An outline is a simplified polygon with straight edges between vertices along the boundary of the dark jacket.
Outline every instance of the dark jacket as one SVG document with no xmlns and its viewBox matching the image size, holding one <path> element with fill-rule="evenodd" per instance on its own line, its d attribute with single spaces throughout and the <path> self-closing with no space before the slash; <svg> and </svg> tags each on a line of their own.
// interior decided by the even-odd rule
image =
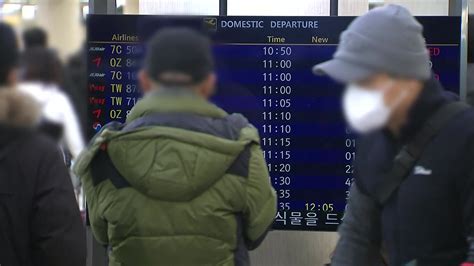
<svg viewBox="0 0 474 266">
<path fill-rule="evenodd" d="M 62 158 L 53 141 L 39 135 L 30 128 L 35 121 L 34 114 L 39 114 L 33 108 L 34 104 L 25 96 L 13 90 L 0 89 L 0 265 L 5 266 L 85 266 L 86 252 L 85 233 L 67 169 L 65 168 Z"/>
<path fill-rule="evenodd" d="M 360 139 L 358 143 L 357 159 L 355 163 L 355 185 L 352 189 L 348 210 L 340 230 L 341 239 L 336 250 L 333 265 L 376 265 L 377 255 L 383 246 L 388 254 L 390 265 L 404 265 L 409 262 L 416 261 L 417 265 L 444 266 L 458 266 L 467 259 L 468 249 L 468 238 L 474 234 L 474 110 L 470 109 L 458 115 L 448 123 L 428 145 L 411 173 L 403 182 L 397 191 L 383 207 L 374 200 L 376 190 L 401 147 L 408 142 L 434 112 L 443 105 L 456 99 L 444 91 L 438 81 L 430 80 L 425 87 L 409 113 L 409 119 L 403 128 L 399 137 L 393 137 L 388 131 L 380 131 Z"/>
</svg>

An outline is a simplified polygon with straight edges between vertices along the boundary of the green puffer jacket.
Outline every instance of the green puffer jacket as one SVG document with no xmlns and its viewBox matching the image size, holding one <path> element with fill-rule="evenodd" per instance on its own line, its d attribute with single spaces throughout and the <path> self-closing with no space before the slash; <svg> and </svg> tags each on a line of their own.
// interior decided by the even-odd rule
<svg viewBox="0 0 474 266">
<path fill-rule="evenodd" d="M 248 265 L 247 249 L 253 248 L 260 242 L 271 225 L 276 213 L 276 195 L 270 183 L 267 167 L 260 148 L 258 131 L 239 115 L 229 115 L 215 106 L 193 95 L 164 92 L 142 99 L 132 110 L 125 125 L 106 126 L 94 139 L 87 150 L 82 153 L 75 166 L 75 173 L 82 178 L 89 208 L 89 217 L 94 235 L 99 242 L 111 246 L 110 265 L 132 266 L 181 265 Z"/>
</svg>

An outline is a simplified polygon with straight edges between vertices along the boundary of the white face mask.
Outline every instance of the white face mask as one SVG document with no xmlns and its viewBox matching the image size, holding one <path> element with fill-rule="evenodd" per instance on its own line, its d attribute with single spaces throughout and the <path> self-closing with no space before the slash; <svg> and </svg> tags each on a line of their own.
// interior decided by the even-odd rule
<svg viewBox="0 0 474 266">
<path fill-rule="evenodd" d="M 391 106 L 387 106 L 384 99 L 385 93 L 393 84 L 393 82 L 389 82 L 384 88 L 378 89 L 367 89 L 353 84 L 348 86 L 343 97 L 343 110 L 346 120 L 349 124 L 357 133 L 364 134 L 381 129 L 386 126 L 393 110 L 403 99 L 405 95 L 401 95 L 395 103 Z"/>
</svg>

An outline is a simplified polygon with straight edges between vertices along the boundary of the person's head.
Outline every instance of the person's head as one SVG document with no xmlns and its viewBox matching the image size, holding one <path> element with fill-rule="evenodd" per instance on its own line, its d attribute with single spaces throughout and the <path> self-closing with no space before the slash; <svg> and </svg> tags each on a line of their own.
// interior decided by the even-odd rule
<svg viewBox="0 0 474 266">
<path fill-rule="evenodd" d="M 28 49 L 36 47 L 41 47 L 46 48 L 47 46 L 47 34 L 44 30 L 40 28 L 35 27 L 25 30 L 23 33 L 23 42 L 26 50 L 27 49 Z"/>
<path fill-rule="evenodd" d="M 55 51 L 50 49 L 39 47 L 35 47 L 25 51 L 21 59 L 21 77 L 23 81 L 40 82 L 50 84 L 57 84 L 61 83 L 62 75 L 62 66 L 59 57 Z"/>
<path fill-rule="evenodd" d="M 19 54 L 17 43 L 16 36 L 12 28 L 6 24 L 0 22 L 0 87 L 10 87 L 15 85 L 16 81 L 16 71 Z"/>
<path fill-rule="evenodd" d="M 145 93 L 150 90 L 163 88 L 173 89 L 182 88 L 192 90 L 202 97 L 207 99 L 214 93 L 216 80 L 214 72 L 214 63 L 211 51 L 210 40 L 196 31 L 186 28 L 166 28 L 156 33 L 149 43 L 144 69 L 140 75 L 141 86 Z"/>
<path fill-rule="evenodd" d="M 395 124 L 399 125 L 401 118 L 417 98 L 423 87 L 423 83 L 431 78 L 430 58 L 423 35 L 423 27 L 410 13 L 407 9 L 396 5 L 389 5 L 373 10 L 353 21 L 346 31 L 341 34 L 340 43 L 333 59 L 315 66 L 314 71 L 318 74 L 326 74 L 334 79 L 347 85 L 343 100 L 344 113 L 350 125 L 357 131 L 365 133 Z"/>
</svg>

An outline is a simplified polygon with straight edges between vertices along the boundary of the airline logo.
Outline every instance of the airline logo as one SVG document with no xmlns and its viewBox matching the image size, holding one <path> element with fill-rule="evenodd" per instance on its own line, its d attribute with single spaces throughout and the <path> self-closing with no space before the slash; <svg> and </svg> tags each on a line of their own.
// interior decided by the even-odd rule
<svg viewBox="0 0 474 266">
<path fill-rule="evenodd" d="M 217 18 L 204 18 L 204 25 L 207 30 L 213 30 L 213 31 L 217 30 L 217 24 L 218 26 Z"/>
</svg>

